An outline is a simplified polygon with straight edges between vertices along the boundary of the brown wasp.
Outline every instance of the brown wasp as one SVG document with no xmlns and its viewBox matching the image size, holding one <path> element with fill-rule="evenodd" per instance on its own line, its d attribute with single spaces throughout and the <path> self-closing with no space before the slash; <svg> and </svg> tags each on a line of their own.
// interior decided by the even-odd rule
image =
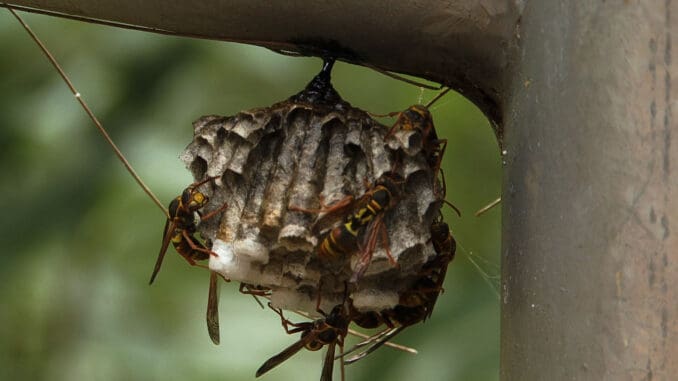
<svg viewBox="0 0 678 381">
<path fill-rule="evenodd" d="M 169 213 L 172 217 L 167 219 L 164 231 L 162 245 L 149 284 L 153 282 L 160 268 L 165 254 L 171 241 L 176 251 L 191 265 L 205 267 L 195 262 L 207 259 L 211 256 L 218 255 L 209 249 L 194 236 L 198 224 L 202 221 L 209 219 L 222 212 L 228 206 L 224 204 L 219 208 L 204 215 L 199 211 L 209 202 L 208 197 L 196 188 L 214 179 L 214 177 L 210 177 L 200 182 L 193 183 L 183 191 L 181 196 L 176 197 L 170 204 Z M 216 272 L 211 271 L 209 285 L 206 318 L 207 327 L 209 335 L 214 344 L 220 344 L 220 339 L 218 308 L 218 277 L 223 278 L 226 282 L 230 281 Z M 239 290 L 244 294 L 251 294 L 259 304 L 263 306 L 256 296 L 267 296 L 267 291 L 255 286 L 241 283 Z"/>
<path fill-rule="evenodd" d="M 196 261 L 208 259 L 212 255 L 218 255 L 209 249 L 194 236 L 200 222 L 211 218 L 220 213 L 226 208 L 226 204 L 209 213 L 202 215 L 200 211 L 209 201 L 208 197 L 198 190 L 198 187 L 214 179 L 212 176 L 206 179 L 192 184 L 183 191 L 181 196 L 176 197 L 169 205 L 169 218 L 167 218 L 163 234 L 163 240 L 149 284 L 152 284 L 159 271 L 165 254 L 171 241 L 177 252 L 192 266 L 197 266 Z M 215 344 L 219 344 L 220 338 L 218 316 L 218 274 L 210 271 L 210 279 L 206 319 L 209 336 Z"/>
<path fill-rule="evenodd" d="M 336 305 L 328 315 L 319 308 L 316 309 L 324 317 L 311 322 L 294 323 L 286 319 L 283 315 L 282 310 L 274 308 L 269 303 L 269 307 L 275 311 L 281 318 L 282 324 L 286 332 L 290 334 L 301 332 L 301 336 L 299 340 L 265 362 L 256 372 L 256 378 L 264 374 L 288 359 L 304 348 L 310 351 L 316 351 L 325 346 L 329 347 L 324 358 L 323 366 L 320 381 L 332 381 L 333 367 L 335 357 L 335 349 L 338 344 L 343 349 L 344 339 L 348 332 L 348 328 L 350 321 L 346 306 L 343 304 Z M 343 361 L 342 364 L 342 380 L 344 379 L 343 368 Z"/>
<path fill-rule="evenodd" d="M 415 105 L 408 107 L 405 111 L 387 114 L 389 116 L 399 115 L 396 121 L 389 131 L 386 137 L 392 135 L 396 128 L 407 131 L 417 131 L 421 134 L 423 143 L 422 148 L 428 164 L 434 174 L 440 173 L 440 177 L 442 184 L 442 193 L 438 193 L 438 183 L 434 177 L 434 192 L 442 198 L 444 203 L 451 207 L 457 215 L 461 216 L 460 210 L 450 202 L 444 199 L 446 195 L 446 184 L 444 173 L 441 168 L 443 156 L 447 146 L 447 139 L 439 139 L 434 126 L 432 116 L 429 109 L 433 104 L 448 92 L 450 87 L 440 93 L 435 97 L 426 105 Z"/>
<path fill-rule="evenodd" d="M 167 218 L 163 234 L 163 240 L 149 284 L 152 284 L 161 266 L 165 254 L 171 241 L 176 251 L 191 265 L 195 267 L 196 261 L 208 259 L 210 255 L 218 256 L 198 240 L 194 235 L 200 222 L 209 219 L 222 212 L 228 206 L 225 204 L 210 213 L 202 215 L 200 211 L 209 201 L 208 197 L 197 189 L 198 187 L 214 179 L 214 177 L 210 177 L 202 181 L 191 184 L 177 197 L 169 204 L 169 217 Z"/>
<path fill-rule="evenodd" d="M 435 286 L 433 282 L 418 280 L 413 289 L 403 293 L 400 297 L 399 304 L 391 308 L 377 312 L 372 311 L 360 312 L 351 307 L 351 320 L 361 327 L 370 329 L 385 325 L 387 328 L 355 345 L 338 357 L 343 357 L 367 345 L 367 349 L 345 360 L 344 364 L 351 364 L 365 357 L 387 343 L 395 336 L 408 327 L 424 320 L 430 315 L 432 308 L 431 299 L 428 295 Z M 440 290 L 434 292 L 437 296 Z"/>
<path fill-rule="evenodd" d="M 214 179 L 212 176 L 202 181 L 192 184 L 183 191 L 181 196 L 176 197 L 169 205 L 169 218 L 167 218 L 163 234 L 163 240 L 149 284 L 152 284 L 160 269 L 165 254 L 171 241 L 177 252 L 192 266 L 198 265 L 196 261 L 208 259 L 210 255 L 218 255 L 209 249 L 194 236 L 199 222 L 211 218 L 220 213 L 226 208 L 227 204 L 203 216 L 200 211 L 209 201 L 208 197 L 198 190 L 198 187 Z M 214 343 L 219 345 L 220 339 L 218 313 L 218 273 L 210 272 L 206 320 L 209 336 Z"/>
<path fill-rule="evenodd" d="M 446 273 L 448 265 L 454 258 L 456 247 L 456 243 L 450 232 L 448 224 L 443 221 L 441 215 L 431 224 L 431 240 L 437 255 L 432 259 L 423 265 L 418 278 L 410 289 L 400 295 L 399 304 L 392 308 L 379 312 L 359 312 L 351 307 L 351 319 L 358 325 L 365 328 L 376 328 L 383 324 L 388 328 L 349 349 L 346 354 L 353 352 L 362 347 L 369 346 L 366 350 L 345 360 L 345 364 L 351 364 L 373 352 L 406 328 L 410 326 L 425 320 L 430 317 L 438 297 L 443 290 L 442 286 Z"/>
<path fill-rule="evenodd" d="M 418 131 L 422 138 L 422 148 L 428 164 L 435 174 L 441 172 L 441 166 L 442 160 L 447 144 L 447 139 L 439 139 L 434 126 L 432 116 L 429 109 L 434 103 L 452 89 L 447 88 L 425 105 L 413 105 L 409 107 L 404 111 L 394 112 L 384 115 L 374 115 L 376 116 L 397 117 L 396 121 L 385 136 L 385 139 L 389 138 L 398 129 L 406 131 Z M 437 187 L 437 181 L 434 181 L 434 191 Z"/>
</svg>

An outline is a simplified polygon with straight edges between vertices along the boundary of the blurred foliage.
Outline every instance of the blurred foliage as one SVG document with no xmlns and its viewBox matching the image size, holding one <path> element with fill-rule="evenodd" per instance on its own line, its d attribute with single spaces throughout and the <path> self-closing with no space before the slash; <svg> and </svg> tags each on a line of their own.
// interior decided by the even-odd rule
<svg viewBox="0 0 678 381">
<path fill-rule="evenodd" d="M 0 71 L 0 208 L 4 211 L 0 224 L 0 301 L 0 380 L 254 380 L 254 372 L 262 362 L 298 338 L 285 335 L 276 316 L 269 311 L 262 311 L 250 297 L 238 294 L 235 283 L 221 285 L 221 346 L 215 347 L 207 336 L 204 317 L 208 278 L 203 269 L 191 268 L 176 254 L 169 254 L 154 287 L 146 285 L 160 244 L 164 217 L 129 177 L 45 58 L 6 10 L 0 10 Z M 32 15 L 24 16 L 55 54 L 80 91 L 131 162 L 161 199 L 169 201 L 193 180 L 177 157 L 192 136 L 191 122 L 204 114 L 233 114 L 243 109 L 270 105 L 300 91 L 321 66 L 318 58 L 288 58 L 257 47 L 155 35 Z M 431 320 L 406 330 L 396 341 L 419 349 L 420 355 L 413 356 L 385 348 L 347 369 L 348 380 L 498 380 L 499 336 L 498 262 L 499 252 L 499 207 L 476 219 L 472 212 L 499 196 L 501 169 L 498 147 L 488 123 L 474 106 L 457 94 L 449 94 L 432 108 L 439 134 L 449 140 L 444 165 L 449 200 L 464 212 L 461 220 L 446 209 L 445 214 L 461 247 L 448 272 L 445 289 Z M 336 89 L 352 104 L 375 113 L 388 113 L 431 98 L 436 95 L 364 68 L 338 63 L 333 74 Z M 322 353 L 303 351 L 263 378 L 271 380 L 318 380 Z M 470 262 L 472 257 L 486 276 Z"/>
</svg>

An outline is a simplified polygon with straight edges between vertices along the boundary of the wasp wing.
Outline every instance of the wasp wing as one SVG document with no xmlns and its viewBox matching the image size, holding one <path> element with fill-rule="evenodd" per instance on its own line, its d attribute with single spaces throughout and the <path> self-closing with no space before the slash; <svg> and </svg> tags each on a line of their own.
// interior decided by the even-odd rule
<svg viewBox="0 0 678 381">
<path fill-rule="evenodd" d="M 379 340 L 375 342 L 369 347 L 364 351 L 345 360 L 344 359 L 344 363 L 348 365 L 356 362 L 365 357 L 379 348 L 399 333 L 406 327 L 401 326 L 396 328 L 389 330 L 387 334 L 385 335 Z"/>
<path fill-rule="evenodd" d="M 208 332 L 211 339 L 215 345 L 219 345 L 220 341 L 219 319 L 218 308 L 219 299 L 218 294 L 218 275 L 214 272 L 210 272 L 210 280 L 206 316 L 206 320 Z"/>
<path fill-rule="evenodd" d="M 258 369 L 256 373 L 256 378 L 264 374 L 288 359 L 295 354 L 305 346 L 307 342 L 315 338 L 315 334 L 308 334 L 282 351 L 278 354 L 274 356 L 269 359 Z"/>
<path fill-rule="evenodd" d="M 167 250 L 176 226 L 175 222 L 173 220 L 167 219 L 163 233 L 163 238 L 162 243 L 155 265 L 152 275 L 148 284 L 152 284 L 159 271 L 164 257 Z"/>
<path fill-rule="evenodd" d="M 363 240 L 359 247 L 358 260 L 354 269 L 354 273 L 351 279 L 351 282 L 357 282 L 365 272 L 371 263 L 373 253 L 376 247 L 379 233 L 383 223 L 383 214 L 379 214 L 370 221 L 365 230 Z"/>
<path fill-rule="evenodd" d="M 324 359 L 322 371 L 320 381 L 331 381 L 333 375 L 334 353 L 335 353 L 336 341 L 332 342 L 327 345 L 328 349 Z"/>
<path fill-rule="evenodd" d="M 340 357 L 344 357 L 356 351 L 361 348 L 366 346 L 371 345 L 379 341 L 385 336 L 389 334 L 392 330 L 391 328 L 387 328 L 371 336 L 365 338 L 365 340 L 361 341 L 342 353 Z"/>
</svg>

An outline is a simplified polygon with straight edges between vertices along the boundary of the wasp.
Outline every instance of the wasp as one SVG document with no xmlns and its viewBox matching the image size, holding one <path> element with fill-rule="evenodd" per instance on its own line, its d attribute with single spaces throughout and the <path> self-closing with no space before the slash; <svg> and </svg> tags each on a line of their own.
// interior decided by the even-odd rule
<svg viewBox="0 0 678 381">
<path fill-rule="evenodd" d="M 435 102 L 447 93 L 450 89 L 448 88 L 440 93 L 426 105 L 413 105 L 407 108 L 405 111 L 388 114 L 386 116 L 393 116 L 398 115 L 397 120 L 386 135 L 385 139 L 392 135 L 396 129 L 408 131 L 418 131 L 422 137 L 422 149 L 428 165 L 435 175 L 433 188 L 435 194 L 442 198 L 444 203 L 451 207 L 457 215 L 461 216 L 460 210 L 450 202 L 445 200 L 446 192 L 446 183 L 444 174 L 441 168 L 442 160 L 448 143 L 447 139 L 439 139 L 434 126 L 432 116 L 429 109 Z M 439 187 L 437 179 L 439 173 L 442 186 L 442 193 Z"/>
<path fill-rule="evenodd" d="M 177 252 L 192 266 L 198 265 L 196 261 L 208 259 L 211 255 L 218 256 L 195 237 L 197 226 L 200 222 L 209 219 L 222 212 L 226 208 L 226 204 L 209 213 L 202 215 L 200 211 L 209 201 L 208 197 L 197 188 L 215 178 L 210 177 L 202 181 L 191 184 L 176 198 L 169 205 L 169 216 L 166 221 L 162 243 L 149 284 L 152 284 L 159 271 L 166 252 L 171 242 Z M 210 272 L 206 321 L 209 335 L 214 344 L 219 344 L 220 340 L 218 313 L 218 273 Z"/>
<path fill-rule="evenodd" d="M 449 226 L 442 218 L 442 213 L 437 219 L 433 221 L 430 228 L 431 234 L 431 241 L 436 253 L 434 257 L 424 264 L 418 274 L 419 276 L 412 288 L 400 296 L 400 305 L 407 308 L 413 308 L 418 309 L 423 308 L 426 312 L 422 320 L 424 320 L 430 317 L 438 297 L 443 290 L 443 284 L 449 263 L 454 259 L 456 251 L 456 242 L 450 231 Z M 401 324 L 409 319 L 404 318 L 405 313 L 391 315 Z M 413 321 L 414 324 L 419 321 Z"/>
<path fill-rule="evenodd" d="M 398 266 L 389 249 L 388 236 L 383 219 L 386 212 L 393 207 L 400 192 L 400 183 L 389 175 L 385 174 L 379 178 L 374 186 L 370 188 L 357 200 L 349 196 L 330 206 L 321 205 L 323 209 L 315 210 L 293 207 L 289 209 L 309 213 L 323 213 L 335 215 L 339 215 L 353 209 L 341 224 L 331 229 L 319 245 L 317 250 L 319 258 L 328 261 L 335 261 L 346 256 L 356 254 L 360 255 L 354 274 L 353 281 L 355 281 L 362 275 L 369 265 L 380 236 L 389 260 L 393 266 Z"/>
<path fill-rule="evenodd" d="M 385 115 L 375 115 L 378 116 L 397 117 L 396 121 L 385 136 L 384 139 L 388 139 L 398 129 L 406 131 L 418 131 L 422 138 L 422 150 L 426 158 L 427 163 L 435 174 L 439 173 L 441 168 L 442 159 L 447 146 L 447 139 L 439 139 L 434 126 L 432 116 L 429 109 L 434 103 L 452 89 L 447 88 L 425 105 L 412 105 L 403 111 L 390 113 Z M 434 177 L 434 190 L 437 190 L 437 182 Z"/>
<path fill-rule="evenodd" d="M 351 311 L 350 319 L 360 327 L 370 329 L 377 328 L 384 324 L 387 328 L 355 345 L 347 351 L 337 357 L 343 357 L 358 350 L 363 347 L 367 346 L 367 349 L 345 360 L 345 364 L 352 364 L 365 357 L 387 343 L 395 336 L 408 327 L 425 320 L 430 314 L 432 307 L 430 299 L 427 295 L 428 291 L 424 291 L 419 287 L 435 287 L 432 283 L 420 280 L 414 285 L 413 289 L 401 294 L 398 305 L 393 307 L 379 312 L 371 311 L 360 312 L 351 306 L 350 313 Z"/>
<path fill-rule="evenodd" d="M 191 265 L 196 266 L 196 261 L 208 259 L 210 255 L 216 256 L 218 255 L 209 249 L 194 236 L 199 223 L 221 213 L 228 206 L 225 204 L 208 214 L 202 215 L 200 211 L 209 201 L 208 197 L 197 189 L 198 187 L 214 179 L 214 177 L 210 177 L 202 181 L 191 184 L 177 197 L 169 204 L 169 213 L 163 233 L 162 243 L 149 284 L 152 284 L 159 271 L 166 252 L 171 241 L 176 251 Z"/>
<path fill-rule="evenodd" d="M 358 325 L 365 328 L 376 328 L 383 324 L 387 326 L 385 330 L 356 345 L 345 353 L 351 353 L 364 346 L 369 346 L 366 350 L 347 359 L 344 363 L 349 364 L 358 361 L 382 346 L 388 341 L 408 327 L 428 319 L 431 315 L 439 294 L 443 291 L 442 285 L 445 278 L 448 265 L 453 259 L 456 251 L 456 242 L 450 232 L 449 225 L 442 220 L 442 214 L 431 223 L 431 241 L 437 255 L 422 266 L 417 279 L 411 287 L 400 295 L 399 304 L 392 308 L 378 312 L 358 312 L 354 308 L 350 309 L 351 313 L 351 319 Z"/>
<path fill-rule="evenodd" d="M 399 304 L 392 308 L 378 312 L 362 312 L 352 318 L 355 323 L 364 328 L 376 328 L 385 324 L 387 328 L 373 336 L 357 344 L 341 355 L 339 357 L 352 353 L 363 347 L 368 346 L 367 349 L 345 360 L 343 363 L 348 365 L 356 362 L 365 357 L 387 343 L 395 336 L 408 327 L 424 320 L 431 314 L 427 304 L 420 300 L 419 304 L 411 306 L 406 306 Z M 410 294 L 401 296 L 401 302 L 411 298 Z"/>
<path fill-rule="evenodd" d="M 331 381 L 332 379 L 335 350 L 337 345 L 343 348 L 345 336 L 348 334 L 348 327 L 350 323 L 349 315 L 345 304 L 339 304 L 334 307 L 329 314 L 324 313 L 321 309 L 317 308 L 317 311 L 323 315 L 323 318 L 310 322 L 294 323 L 286 319 L 283 315 L 282 310 L 274 308 L 269 303 L 269 307 L 275 311 L 281 318 L 282 324 L 285 330 L 288 334 L 301 333 L 300 339 L 276 355 L 267 360 L 256 372 L 256 377 L 261 376 L 288 359 L 304 348 L 310 351 L 317 351 L 326 346 L 328 347 L 324 359 L 320 381 Z M 343 368 L 343 361 L 342 364 L 342 380 L 344 379 Z"/>
<path fill-rule="evenodd" d="M 358 240 L 360 235 L 369 224 L 379 220 L 383 215 L 392 206 L 397 190 L 397 184 L 384 175 L 378 180 L 376 185 L 365 193 L 361 198 L 365 202 L 358 202 L 359 208 L 348 216 L 345 222 L 331 230 L 330 232 L 320 245 L 318 250 L 318 254 L 321 258 L 329 260 L 344 256 L 351 253 L 357 252 L 359 244 Z"/>
<path fill-rule="evenodd" d="M 434 279 L 436 284 L 441 285 L 445 277 L 448 264 L 454 259 L 456 251 L 456 242 L 450 231 L 449 225 L 442 220 L 442 214 L 431 224 L 430 232 L 432 245 L 437 254 L 432 260 L 424 264 L 420 273 Z"/>
<path fill-rule="evenodd" d="M 421 105 L 413 105 L 404 111 L 399 113 L 398 119 L 387 135 L 391 135 L 394 130 L 397 127 L 403 130 L 414 130 L 419 132 L 422 137 L 422 149 L 426 158 L 427 163 L 436 175 L 440 170 L 443 156 L 447 146 L 447 139 L 439 139 L 434 126 L 432 116 L 427 106 Z"/>
<path fill-rule="evenodd" d="M 200 266 L 195 262 L 207 259 L 211 256 L 218 255 L 209 249 L 194 236 L 198 224 L 219 214 L 228 206 L 224 203 L 220 208 L 206 214 L 201 214 L 201 209 L 208 203 L 209 199 L 206 195 L 199 191 L 198 187 L 214 179 L 214 177 L 210 177 L 202 181 L 193 183 L 183 191 L 181 196 L 176 197 L 169 205 L 169 217 L 166 221 L 161 248 L 149 283 L 152 284 L 159 271 L 165 254 L 171 242 L 177 252 L 192 266 Z M 226 282 L 230 281 L 216 272 L 211 271 L 209 284 L 206 317 L 208 333 L 214 344 L 218 345 L 220 341 L 218 310 L 218 277 L 223 278 Z M 241 283 L 240 292 L 244 294 L 252 294 L 256 301 L 263 306 L 256 296 L 265 296 L 265 291 L 259 289 L 252 291 L 256 287 Z"/>
<path fill-rule="evenodd" d="M 392 308 L 378 312 L 374 311 L 359 311 L 351 304 L 349 308 L 350 314 L 350 321 L 363 328 L 372 329 L 385 325 L 385 329 L 357 344 L 345 352 L 336 357 L 337 359 L 341 358 L 358 350 L 363 347 L 368 347 L 364 351 L 345 359 L 343 363 L 349 365 L 365 357 L 382 346 L 389 343 L 392 338 L 409 326 L 424 320 L 427 313 L 425 307 L 421 305 L 410 307 L 406 307 L 399 304 Z"/>
</svg>

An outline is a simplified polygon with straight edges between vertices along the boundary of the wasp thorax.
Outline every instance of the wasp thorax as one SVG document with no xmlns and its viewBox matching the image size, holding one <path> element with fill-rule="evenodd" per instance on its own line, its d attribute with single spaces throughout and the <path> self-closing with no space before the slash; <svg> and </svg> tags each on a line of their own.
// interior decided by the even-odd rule
<svg viewBox="0 0 678 381">
<path fill-rule="evenodd" d="M 315 86 L 313 98 L 302 93 L 270 107 L 244 111 L 232 116 L 204 116 L 194 123 L 194 139 L 181 156 L 196 178 L 215 177 L 219 179 L 209 191 L 210 203 L 205 209 L 213 209 L 228 203 L 221 217 L 213 218 L 199 225 L 200 234 L 213 242 L 210 268 L 227 278 L 271 290 L 271 303 L 276 306 L 315 313 L 318 298 L 323 309 L 328 310 L 343 300 L 346 292 L 358 301 L 355 306 L 363 311 L 388 309 L 398 303 L 398 295 L 413 285 L 423 265 L 437 255 L 431 242 L 430 226 L 440 210 L 441 197 L 432 190 L 438 179 L 421 148 L 407 146 L 408 139 L 397 138 L 412 132 L 403 130 L 393 131 L 394 139 L 387 139 L 389 128 L 378 123 L 364 111 L 354 108 L 339 98 L 334 90 L 323 93 L 322 86 Z"/>
</svg>

